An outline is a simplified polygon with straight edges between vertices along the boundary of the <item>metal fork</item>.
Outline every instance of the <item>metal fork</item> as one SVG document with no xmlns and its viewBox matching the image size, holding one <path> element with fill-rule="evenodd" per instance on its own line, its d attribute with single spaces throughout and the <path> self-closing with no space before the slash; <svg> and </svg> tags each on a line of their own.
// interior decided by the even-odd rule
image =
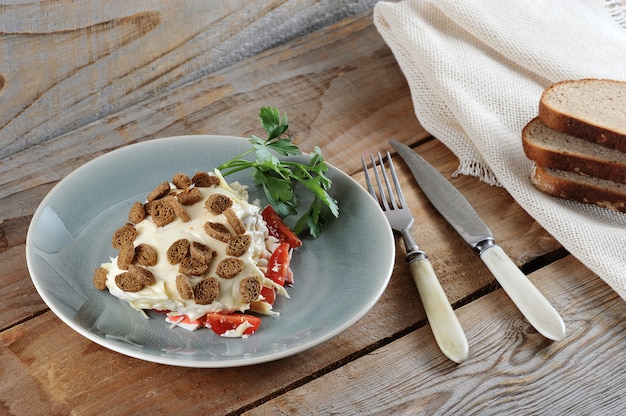
<svg viewBox="0 0 626 416">
<path fill-rule="evenodd" d="M 461 363 L 468 357 L 469 350 L 468 343 L 463 330 L 436 276 L 432 266 L 425 252 L 420 250 L 411 235 L 410 231 L 414 218 L 407 204 L 400 186 L 390 153 L 387 151 L 388 168 L 398 197 L 394 196 L 394 192 L 389 179 L 382 156 L 378 153 L 378 166 L 374 155 L 370 154 L 371 163 L 379 195 L 375 191 L 369 176 L 367 164 L 365 158 L 361 156 L 367 188 L 372 197 L 379 202 L 392 229 L 402 235 L 406 250 L 406 260 L 415 283 L 436 341 L 443 353 L 454 362 Z"/>
</svg>

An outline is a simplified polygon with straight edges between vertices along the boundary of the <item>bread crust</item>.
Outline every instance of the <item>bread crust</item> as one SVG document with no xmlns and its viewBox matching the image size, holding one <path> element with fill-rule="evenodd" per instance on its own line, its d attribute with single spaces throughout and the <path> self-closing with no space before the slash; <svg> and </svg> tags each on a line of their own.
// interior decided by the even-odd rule
<svg viewBox="0 0 626 416">
<path fill-rule="evenodd" d="M 531 176 L 531 182 L 536 188 L 545 193 L 553 196 L 579 202 L 586 204 L 591 204 L 616 211 L 626 213 L 626 193 L 620 192 L 610 187 L 603 187 L 599 184 L 594 184 L 581 175 L 578 179 L 574 176 L 567 178 L 558 175 L 558 172 L 551 171 L 540 166 L 535 166 Z"/>
<path fill-rule="evenodd" d="M 572 80 L 558 82 L 553 84 L 544 91 L 540 99 L 538 115 L 540 120 L 546 125 L 555 130 L 581 138 L 621 152 L 626 152 L 626 134 L 621 132 L 600 126 L 591 121 L 580 118 L 575 115 L 562 113 L 548 102 L 548 98 L 553 91 L 567 84 L 576 83 L 587 83 L 592 82 L 613 83 L 617 86 L 626 89 L 626 83 L 621 81 L 592 79 Z"/>
<path fill-rule="evenodd" d="M 583 174 L 620 183 L 626 183 L 626 165 L 612 161 L 595 157 L 592 155 L 581 155 L 571 152 L 567 152 L 562 149 L 556 150 L 542 145 L 531 139 L 534 123 L 541 123 L 541 119 L 535 118 L 524 127 L 522 131 L 522 144 L 526 156 L 540 166 Z"/>
</svg>

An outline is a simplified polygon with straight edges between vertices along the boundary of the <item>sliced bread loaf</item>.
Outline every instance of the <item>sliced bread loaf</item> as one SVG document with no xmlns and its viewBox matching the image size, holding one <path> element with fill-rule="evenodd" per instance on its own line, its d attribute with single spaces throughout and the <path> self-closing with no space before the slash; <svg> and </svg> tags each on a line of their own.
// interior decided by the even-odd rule
<svg viewBox="0 0 626 416">
<path fill-rule="evenodd" d="M 626 213 L 626 185 L 592 177 L 586 176 L 571 172 L 535 166 L 531 176 L 531 180 L 535 187 L 547 194 L 587 204 L 591 204 L 617 211 Z"/>
<path fill-rule="evenodd" d="M 544 91 L 541 97 L 539 107 L 539 117 L 544 124 L 554 129 L 626 153 L 626 82 L 611 80 L 589 79 L 563 81 L 553 84 Z"/>
<path fill-rule="evenodd" d="M 522 132 L 522 143 L 526 156 L 540 166 L 568 171 L 626 184 L 626 153 L 619 152 L 586 140 L 581 139 L 555 130 L 547 126 L 539 119 L 535 118 L 525 126 Z"/>
</svg>

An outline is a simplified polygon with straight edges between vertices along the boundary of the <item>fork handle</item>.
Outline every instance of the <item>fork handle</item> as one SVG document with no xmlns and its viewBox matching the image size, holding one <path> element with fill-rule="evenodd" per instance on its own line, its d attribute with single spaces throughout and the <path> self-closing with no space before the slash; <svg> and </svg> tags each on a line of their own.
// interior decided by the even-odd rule
<svg viewBox="0 0 626 416">
<path fill-rule="evenodd" d="M 448 358 L 457 363 L 461 363 L 468 357 L 469 351 L 467 339 L 455 313 L 450 304 L 437 278 L 430 261 L 424 257 L 420 257 L 410 262 L 409 266 L 411 274 L 416 285 L 435 339 L 441 350 Z"/>
</svg>

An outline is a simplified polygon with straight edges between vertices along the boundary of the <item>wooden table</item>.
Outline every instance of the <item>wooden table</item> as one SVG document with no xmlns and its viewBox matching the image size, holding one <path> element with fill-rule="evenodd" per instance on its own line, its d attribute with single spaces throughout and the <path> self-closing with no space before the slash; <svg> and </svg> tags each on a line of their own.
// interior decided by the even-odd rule
<svg viewBox="0 0 626 416">
<path fill-rule="evenodd" d="M 600 279 L 569 254 L 512 200 L 504 189 L 489 186 L 471 177 L 451 177 L 458 160 L 438 141 L 425 132 L 414 115 L 408 87 L 396 61 L 371 22 L 374 1 L 326 2 L 114 1 L 85 0 L 69 2 L 5 2 L 0 11 L 0 260 L 0 414 L 20 415 L 235 414 L 625 414 L 626 408 L 626 323 L 624 302 Z M 553 343 L 540 336 L 525 320 L 474 253 L 437 214 L 413 182 L 405 165 L 397 164 L 416 222 L 412 234 L 428 254 L 468 336 L 471 357 L 460 366 L 446 359 L 438 349 L 399 248 L 391 281 L 380 300 L 363 318 L 340 335 L 316 347 L 283 360 L 241 368 L 198 369 L 160 365 L 124 356 L 99 346 L 70 329 L 47 308 L 31 282 L 25 262 L 25 238 L 32 215 L 45 194 L 71 171 L 100 155 L 129 144 L 167 136 L 201 134 L 247 136 L 257 128 L 258 108 L 273 105 L 288 113 L 297 143 L 307 150 L 318 144 L 332 163 L 363 184 L 360 154 L 390 148 L 386 140 L 394 138 L 414 147 L 461 190 L 489 226 L 506 251 L 562 314 L 569 332 L 565 340 Z"/>
</svg>

